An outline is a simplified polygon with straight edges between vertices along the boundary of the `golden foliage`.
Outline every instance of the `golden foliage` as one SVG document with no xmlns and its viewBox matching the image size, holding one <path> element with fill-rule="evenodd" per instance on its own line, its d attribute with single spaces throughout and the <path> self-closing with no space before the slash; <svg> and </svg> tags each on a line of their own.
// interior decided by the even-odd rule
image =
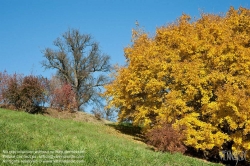
<svg viewBox="0 0 250 166">
<path fill-rule="evenodd" d="M 132 45 L 124 49 L 128 64 L 124 67 L 117 68 L 113 82 L 105 87 L 107 91 L 103 94 L 109 99 L 109 107 L 114 107 L 119 108 L 119 120 L 131 120 L 136 125 L 141 125 L 146 129 L 162 124 L 167 121 L 173 123 L 177 128 L 181 125 L 187 126 L 185 133 L 185 144 L 203 150 L 209 150 L 216 146 L 220 148 L 229 141 L 233 141 L 233 148 L 245 150 L 250 150 L 250 41 L 250 10 L 243 8 L 236 10 L 231 7 L 225 16 L 221 16 L 210 14 L 202 14 L 200 19 L 194 21 L 187 15 L 182 15 L 175 23 L 157 28 L 155 37 L 150 37 L 144 32 L 136 33 L 136 29 L 132 32 L 137 35 Z"/>
</svg>

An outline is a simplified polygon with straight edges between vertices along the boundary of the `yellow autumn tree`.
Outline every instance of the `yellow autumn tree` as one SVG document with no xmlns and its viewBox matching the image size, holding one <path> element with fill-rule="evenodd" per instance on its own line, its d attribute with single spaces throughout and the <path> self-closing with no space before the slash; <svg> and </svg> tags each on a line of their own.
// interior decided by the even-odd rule
<svg viewBox="0 0 250 166">
<path fill-rule="evenodd" d="M 235 151 L 250 150 L 250 10 L 242 7 L 237 10 L 231 7 L 225 15 L 201 14 L 201 18 L 193 21 L 189 16 L 184 14 L 175 22 L 162 27 L 157 28 L 155 36 L 150 37 L 144 32 L 133 30 L 133 44 L 124 49 L 125 56 L 127 60 L 127 66 L 116 68 L 116 72 L 113 75 L 113 82 L 106 86 L 106 91 L 104 95 L 109 98 L 108 107 L 115 107 L 119 109 L 119 121 L 127 120 L 131 120 L 134 125 L 139 125 L 147 129 L 160 125 L 166 122 L 171 123 L 177 128 L 182 125 L 186 126 L 185 135 L 185 144 L 204 151 L 215 148 L 222 149 L 223 145 L 232 145 L 232 147 L 226 147 Z"/>
</svg>

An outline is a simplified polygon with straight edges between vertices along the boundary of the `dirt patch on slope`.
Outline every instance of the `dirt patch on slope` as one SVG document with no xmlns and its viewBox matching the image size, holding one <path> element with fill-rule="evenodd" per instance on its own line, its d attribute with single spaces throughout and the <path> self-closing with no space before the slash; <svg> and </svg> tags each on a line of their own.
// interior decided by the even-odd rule
<svg viewBox="0 0 250 166">
<path fill-rule="evenodd" d="M 43 115 L 48 116 L 55 118 L 62 119 L 71 119 L 77 121 L 84 122 L 88 122 L 98 124 L 102 124 L 113 123 L 104 119 L 99 119 L 94 116 L 94 115 L 83 112 L 75 112 L 63 111 L 59 111 L 55 109 L 49 108 L 48 108 L 44 111 Z"/>
</svg>

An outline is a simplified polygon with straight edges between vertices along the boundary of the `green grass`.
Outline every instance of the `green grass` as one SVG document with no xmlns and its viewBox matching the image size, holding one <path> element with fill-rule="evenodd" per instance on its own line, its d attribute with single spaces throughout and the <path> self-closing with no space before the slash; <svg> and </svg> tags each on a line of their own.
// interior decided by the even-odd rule
<svg viewBox="0 0 250 166">
<path fill-rule="evenodd" d="M 71 120 L 67 120 L 57 119 L 40 115 L 33 115 L 22 112 L 10 111 L 11 110 L 0 109 L 0 165 L 10 165 L 10 163 L 6 162 L 6 156 L 13 156 L 13 154 L 7 154 L 14 150 L 20 158 L 20 155 L 27 158 L 18 160 L 28 161 L 27 157 L 41 157 L 43 152 L 51 151 L 51 161 L 55 161 L 55 155 L 66 157 L 68 155 L 59 155 L 58 151 L 69 152 L 68 156 L 79 157 L 79 159 L 72 159 L 83 161 L 79 165 L 108 165 L 112 166 L 121 165 L 127 166 L 132 165 L 139 166 L 154 165 L 159 166 L 164 165 L 183 166 L 181 165 L 190 166 L 200 166 L 202 165 L 207 166 L 218 165 L 178 154 L 162 153 L 153 151 L 142 143 L 138 143 L 119 133 L 112 128 L 105 125 L 82 122 L 78 122 Z M 68 164 L 62 163 L 54 164 L 42 164 L 43 159 L 35 159 L 31 164 L 12 164 L 15 165 L 78 165 L 75 163 Z M 84 151 L 84 153 L 72 154 L 74 153 L 68 151 Z M 29 154 L 29 152 L 40 151 L 38 154 Z M 17 160 L 17 157 L 8 161 Z M 22 150 L 26 154 L 20 154 Z"/>
</svg>

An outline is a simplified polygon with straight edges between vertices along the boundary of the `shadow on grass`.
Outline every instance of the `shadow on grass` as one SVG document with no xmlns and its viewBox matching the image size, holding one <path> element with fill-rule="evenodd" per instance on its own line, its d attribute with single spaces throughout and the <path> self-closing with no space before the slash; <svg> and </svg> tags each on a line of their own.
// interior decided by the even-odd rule
<svg viewBox="0 0 250 166">
<path fill-rule="evenodd" d="M 0 108 L 5 109 L 16 111 L 26 112 L 32 114 L 46 114 L 46 112 L 47 108 L 42 106 L 34 106 L 30 108 L 26 108 L 26 110 L 25 110 L 21 108 L 17 108 L 13 105 L 11 104 L 0 104 Z"/>
<path fill-rule="evenodd" d="M 127 135 L 133 136 L 134 140 L 141 141 L 141 142 L 145 142 L 145 138 L 143 134 L 142 133 L 142 128 L 137 126 L 133 126 L 132 124 L 126 123 L 121 123 L 119 124 L 106 124 L 106 125 L 111 127 L 120 132 Z"/>
<path fill-rule="evenodd" d="M 229 160 L 226 161 L 221 159 L 219 156 L 204 156 L 204 152 L 195 150 L 195 149 L 191 147 L 187 147 L 187 151 L 183 154 L 186 156 L 188 156 L 199 159 L 206 161 L 204 160 L 214 163 L 220 163 L 226 166 L 236 166 L 234 165 L 241 166 L 250 166 L 250 164 L 247 160 L 243 161 Z M 140 141 L 146 143 L 146 140 L 144 136 L 143 137 L 142 129 L 139 127 L 131 125 L 133 124 L 122 123 L 120 124 L 106 124 L 106 125 L 111 127 L 120 132 L 127 135 L 133 136 L 134 140 Z M 159 151 L 155 147 L 148 145 L 147 149 L 154 151 Z M 212 153 L 211 151 L 210 153 Z"/>
</svg>

